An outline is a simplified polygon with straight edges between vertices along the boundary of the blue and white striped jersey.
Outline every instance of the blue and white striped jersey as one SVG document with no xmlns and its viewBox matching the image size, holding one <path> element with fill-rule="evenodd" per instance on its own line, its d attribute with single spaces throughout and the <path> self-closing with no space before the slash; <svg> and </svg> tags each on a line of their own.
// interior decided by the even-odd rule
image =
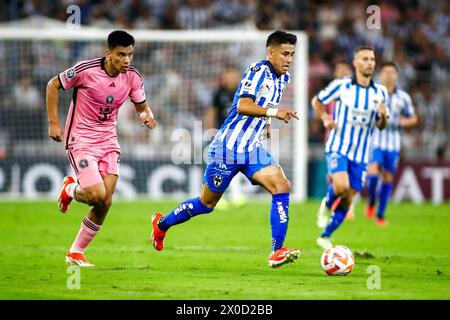
<svg viewBox="0 0 450 320">
<path fill-rule="evenodd" d="M 276 108 L 280 101 L 283 93 L 290 80 L 289 72 L 278 77 L 273 66 L 268 60 L 263 60 L 253 64 L 246 70 L 243 76 L 235 94 L 232 106 L 228 116 L 217 133 L 210 147 L 210 152 L 214 154 L 218 152 L 225 154 L 225 152 L 233 154 L 247 154 L 262 144 L 263 134 L 269 119 L 265 117 L 255 117 L 239 114 L 237 111 L 238 102 L 240 98 L 249 97 L 254 99 L 255 103 L 262 108 Z"/>
<path fill-rule="evenodd" d="M 387 103 L 388 99 L 387 89 L 382 85 L 372 81 L 368 87 L 363 87 L 359 85 L 354 77 L 339 78 L 334 80 L 322 90 L 318 93 L 317 97 L 320 102 L 325 105 L 335 100 L 336 104 L 334 110 L 333 118 L 337 127 L 331 130 L 326 142 L 325 153 L 336 152 L 347 157 L 349 160 L 361 163 L 368 163 L 372 137 L 378 117 L 378 108 L 380 103 Z"/>
<path fill-rule="evenodd" d="M 373 148 L 378 148 L 384 151 L 394 151 L 399 152 L 401 148 L 400 135 L 400 129 L 399 121 L 401 116 L 406 117 L 412 117 L 415 113 L 415 111 L 410 97 L 408 93 L 396 87 L 393 92 L 389 97 L 388 107 L 390 112 L 390 116 L 385 130 L 380 131 L 377 127 L 374 132 L 373 143 Z"/>
</svg>

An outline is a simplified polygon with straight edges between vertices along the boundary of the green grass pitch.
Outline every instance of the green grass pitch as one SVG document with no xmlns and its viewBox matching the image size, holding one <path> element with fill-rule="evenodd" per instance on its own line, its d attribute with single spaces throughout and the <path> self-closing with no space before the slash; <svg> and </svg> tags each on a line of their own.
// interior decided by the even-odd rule
<svg viewBox="0 0 450 320">
<path fill-rule="evenodd" d="M 391 204 L 388 213 L 390 224 L 385 230 L 363 217 L 363 203 L 357 204 L 356 221 L 346 221 L 334 235 L 335 242 L 346 245 L 355 252 L 366 249 L 372 256 L 357 256 L 354 271 L 346 277 L 329 277 L 320 268 L 321 249 L 314 244 L 320 231 L 315 224 L 315 214 L 320 202 L 312 201 L 301 204 L 290 204 L 290 221 L 286 245 L 301 248 L 302 254 L 297 262 L 274 269 L 268 268 L 267 261 L 270 240 L 269 201 L 248 203 L 244 208 L 217 211 L 197 217 L 170 230 L 166 238 L 164 251 L 156 252 L 149 243 L 151 214 L 156 211 L 167 212 L 175 206 L 177 202 L 162 202 L 140 201 L 114 203 L 100 233 L 87 250 L 86 255 L 97 267 L 80 271 L 80 288 L 69 289 L 67 283 L 70 276 L 64 260 L 65 252 L 72 242 L 88 206 L 74 202 L 66 215 L 60 215 L 54 202 L 0 202 L 0 299 L 272 299 L 450 299 L 450 210 L 448 205 L 436 205 Z M 367 283 L 372 273 L 367 273 L 372 265 L 380 267 L 380 288 L 369 289 Z"/>
</svg>

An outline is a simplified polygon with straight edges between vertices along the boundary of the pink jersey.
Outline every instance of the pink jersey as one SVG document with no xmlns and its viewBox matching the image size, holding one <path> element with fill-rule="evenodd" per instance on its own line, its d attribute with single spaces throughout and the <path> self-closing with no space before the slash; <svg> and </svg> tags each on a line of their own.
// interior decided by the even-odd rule
<svg viewBox="0 0 450 320">
<path fill-rule="evenodd" d="M 66 122 L 65 131 L 65 142 L 66 148 L 76 145 L 86 147 L 92 146 L 106 148 L 120 151 L 116 128 L 118 111 L 128 96 L 133 103 L 141 103 L 146 100 L 142 78 L 135 68 L 131 67 L 125 72 L 112 77 L 107 74 L 104 68 L 105 57 L 92 60 L 83 61 L 59 74 L 59 79 L 64 90 L 73 88 L 73 96 Z"/>
</svg>

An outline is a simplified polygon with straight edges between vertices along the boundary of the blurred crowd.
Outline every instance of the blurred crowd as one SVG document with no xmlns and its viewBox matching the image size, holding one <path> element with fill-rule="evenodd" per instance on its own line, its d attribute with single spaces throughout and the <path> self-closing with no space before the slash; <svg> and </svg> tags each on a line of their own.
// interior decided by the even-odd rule
<svg viewBox="0 0 450 320">
<path fill-rule="evenodd" d="M 39 15 L 63 21 L 67 19 L 67 7 L 73 3 L 81 8 L 81 21 L 83 25 L 109 28 L 146 29 L 218 29 L 222 28 L 271 30 L 275 29 L 302 30 L 309 35 L 308 100 L 332 79 L 335 66 L 340 62 L 351 63 L 354 48 L 363 44 L 370 44 L 376 49 L 377 63 L 394 60 L 399 68 L 399 85 L 411 95 L 419 117 L 419 126 L 404 132 L 405 157 L 415 159 L 427 157 L 427 160 L 450 158 L 445 152 L 450 146 L 450 89 L 448 84 L 450 80 L 450 1 L 395 0 L 391 1 L 347 0 L 338 1 L 286 0 L 82 0 L 75 1 L 61 0 L 46 1 L 27 0 L 11 1 L 0 14 L 0 23 Z M 215 54 L 211 55 L 207 64 L 218 69 L 205 75 L 200 70 L 188 70 L 195 80 L 188 84 L 179 75 L 179 69 L 202 63 L 200 62 L 176 66 L 162 78 L 160 59 L 176 61 L 177 50 L 149 45 L 137 52 L 135 63 L 143 74 L 146 86 L 156 100 L 154 93 L 175 99 L 181 82 L 192 92 L 193 101 L 183 101 L 183 105 L 201 106 L 193 111 L 188 108 L 173 121 L 186 122 L 187 127 L 194 119 L 201 120 L 213 102 L 215 93 L 221 84 L 220 69 L 231 65 L 242 71 L 251 61 L 235 61 L 241 57 L 254 58 L 245 55 L 245 48 L 240 48 L 241 54 L 215 47 Z M 20 74 L 16 79 L 15 89 L 8 93 L 18 109 L 28 110 L 41 109 L 45 93 L 42 86 L 48 74 Z M 310 109 L 309 134 L 310 143 L 320 145 L 323 141 L 325 133 Z M 367 7 L 377 5 L 380 9 L 380 28 L 372 28 L 367 22 L 373 11 L 367 12 Z M 0 94 L 6 94 L 6 77 L 3 72 L 0 76 Z M 42 52 L 43 56 L 35 58 L 36 65 L 45 63 L 46 52 Z M 67 65 L 54 65 L 53 75 L 67 67 Z M 155 89 L 155 84 L 165 82 L 164 92 Z M 177 103 L 169 104 L 169 110 L 175 110 Z M 203 46 L 202 50 L 213 50 Z M 93 58 L 79 56 L 75 58 Z M 14 2 L 17 6 L 11 7 Z"/>
</svg>

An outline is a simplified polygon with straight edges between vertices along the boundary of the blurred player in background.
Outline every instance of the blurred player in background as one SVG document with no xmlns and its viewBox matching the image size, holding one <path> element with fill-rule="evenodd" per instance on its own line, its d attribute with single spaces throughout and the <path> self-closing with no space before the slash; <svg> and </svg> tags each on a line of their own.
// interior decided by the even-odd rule
<svg viewBox="0 0 450 320">
<path fill-rule="evenodd" d="M 334 78 L 336 79 L 338 78 L 349 77 L 353 75 L 353 73 L 351 65 L 344 61 L 340 61 L 336 63 L 334 71 Z M 351 204 L 348 212 L 345 218 L 347 220 L 354 220 L 355 217 L 354 208 L 358 198 L 356 194 Z M 333 120 L 334 114 L 334 109 L 336 105 L 336 101 L 333 100 L 325 106 L 329 115 Z M 331 209 L 334 210 L 339 203 L 340 199 L 339 197 L 333 204 Z M 328 173 L 327 178 L 327 184 L 332 183 L 330 175 Z M 330 131 L 330 129 L 327 129 L 325 136 L 325 143 Z"/>
<path fill-rule="evenodd" d="M 235 93 L 241 79 L 239 71 L 233 67 L 227 67 L 222 75 L 220 86 L 214 94 L 212 106 L 208 109 L 204 119 L 204 123 L 205 127 L 211 135 L 213 138 L 218 129 L 225 121 L 230 110 L 230 106 L 232 106 Z M 228 209 L 230 205 L 229 202 L 236 207 L 240 207 L 244 205 L 247 200 L 241 190 L 241 184 L 238 178 L 236 178 L 231 181 L 229 189 L 225 194 L 229 193 L 229 201 L 223 195 L 215 208 L 218 209 Z"/>
<path fill-rule="evenodd" d="M 297 39 L 295 35 L 282 31 L 275 31 L 268 38 L 266 43 L 267 51 L 267 59 L 251 65 L 246 71 L 236 91 L 230 112 L 210 145 L 207 164 L 203 179 L 203 184 L 200 196 L 183 202 L 171 212 L 165 216 L 159 213 L 152 215 L 153 230 L 151 238 L 154 248 L 159 251 L 163 249 L 163 242 L 167 231 L 170 227 L 187 221 L 194 216 L 212 212 L 223 194 L 236 174 L 241 172 L 254 184 L 259 184 L 272 194 L 272 204 L 270 214 L 270 218 L 272 233 L 272 241 L 271 252 L 268 259 L 269 266 L 276 267 L 296 260 L 300 254 L 300 249 L 289 249 L 283 246 L 287 231 L 288 221 L 289 197 L 291 190 L 291 186 L 282 169 L 262 145 L 263 133 L 269 119 L 273 117 L 282 120 L 286 123 L 293 118 L 298 119 L 297 113 L 290 109 L 277 109 L 282 94 L 290 81 L 288 70 L 292 63 Z"/>
<path fill-rule="evenodd" d="M 373 81 L 372 77 L 375 67 L 375 53 L 373 48 L 366 46 L 355 48 L 353 64 L 355 71 L 355 76 L 335 79 L 312 99 L 312 105 L 318 117 L 322 120 L 324 127 L 331 130 L 326 143 L 325 150 L 329 173 L 332 178 L 332 183 L 328 187 L 327 195 L 322 201 L 318 214 L 318 226 L 325 229 L 317 241 L 318 245 L 325 248 L 332 244 L 330 236 L 341 224 L 345 218 L 354 196 L 363 189 L 370 149 L 373 130 L 375 126 L 381 129 L 385 128 L 388 116 L 388 111 L 385 104 L 389 98 L 385 87 Z M 337 101 L 333 118 L 325 111 L 325 106 L 333 100 Z M 331 209 L 333 204 L 340 197 L 340 201 L 334 210 L 334 214 L 331 217 Z"/>
<path fill-rule="evenodd" d="M 66 253 L 66 262 L 84 267 L 94 267 L 84 256 L 84 251 L 98 232 L 112 203 L 112 198 L 118 179 L 120 150 L 116 128 L 118 110 L 128 97 L 133 103 L 143 126 L 154 128 L 156 124 L 152 112 L 147 104 L 142 79 L 139 73 L 131 64 L 133 58 L 134 38 L 124 31 L 117 30 L 108 35 L 108 48 L 104 57 L 78 63 L 50 80 L 48 84 L 46 97 L 49 126 L 49 137 L 58 142 L 64 141 L 68 158 L 77 178 L 77 183 L 72 176 L 65 177 L 58 199 L 59 210 L 63 213 L 67 212 L 69 205 L 73 199 L 87 204 L 92 207 L 83 220 L 79 231 L 71 247 Z M 59 122 L 58 109 L 58 91 L 61 87 L 64 91 L 73 87 L 73 96 L 66 122 L 64 136 Z"/>
<path fill-rule="evenodd" d="M 379 203 L 377 213 L 377 224 L 380 226 L 386 226 L 385 211 L 392 192 L 394 175 L 397 169 L 400 154 L 401 144 L 401 137 L 400 132 L 401 128 L 409 128 L 415 126 L 418 120 L 409 94 L 399 88 L 397 84 L 398 78 L 398 69 L 395 63 L 391 62 L 387 62 L 382 65 L 380 72 L 380 82 L 387 88 L 389 95 L 389 101 L 388 106 L 390 113 L 390 117 L 386 129 L 382 131 L 375 129 L 369 166 L 368 167 L 368 179 L 369 201 L 366 210 L 366 217 L 372 219 L 374 215 L 377 198 L 379 198 Z M 378 182 L 380 175 L 382 183 L 379 193 L 377 191 Z"/>
</svg>

